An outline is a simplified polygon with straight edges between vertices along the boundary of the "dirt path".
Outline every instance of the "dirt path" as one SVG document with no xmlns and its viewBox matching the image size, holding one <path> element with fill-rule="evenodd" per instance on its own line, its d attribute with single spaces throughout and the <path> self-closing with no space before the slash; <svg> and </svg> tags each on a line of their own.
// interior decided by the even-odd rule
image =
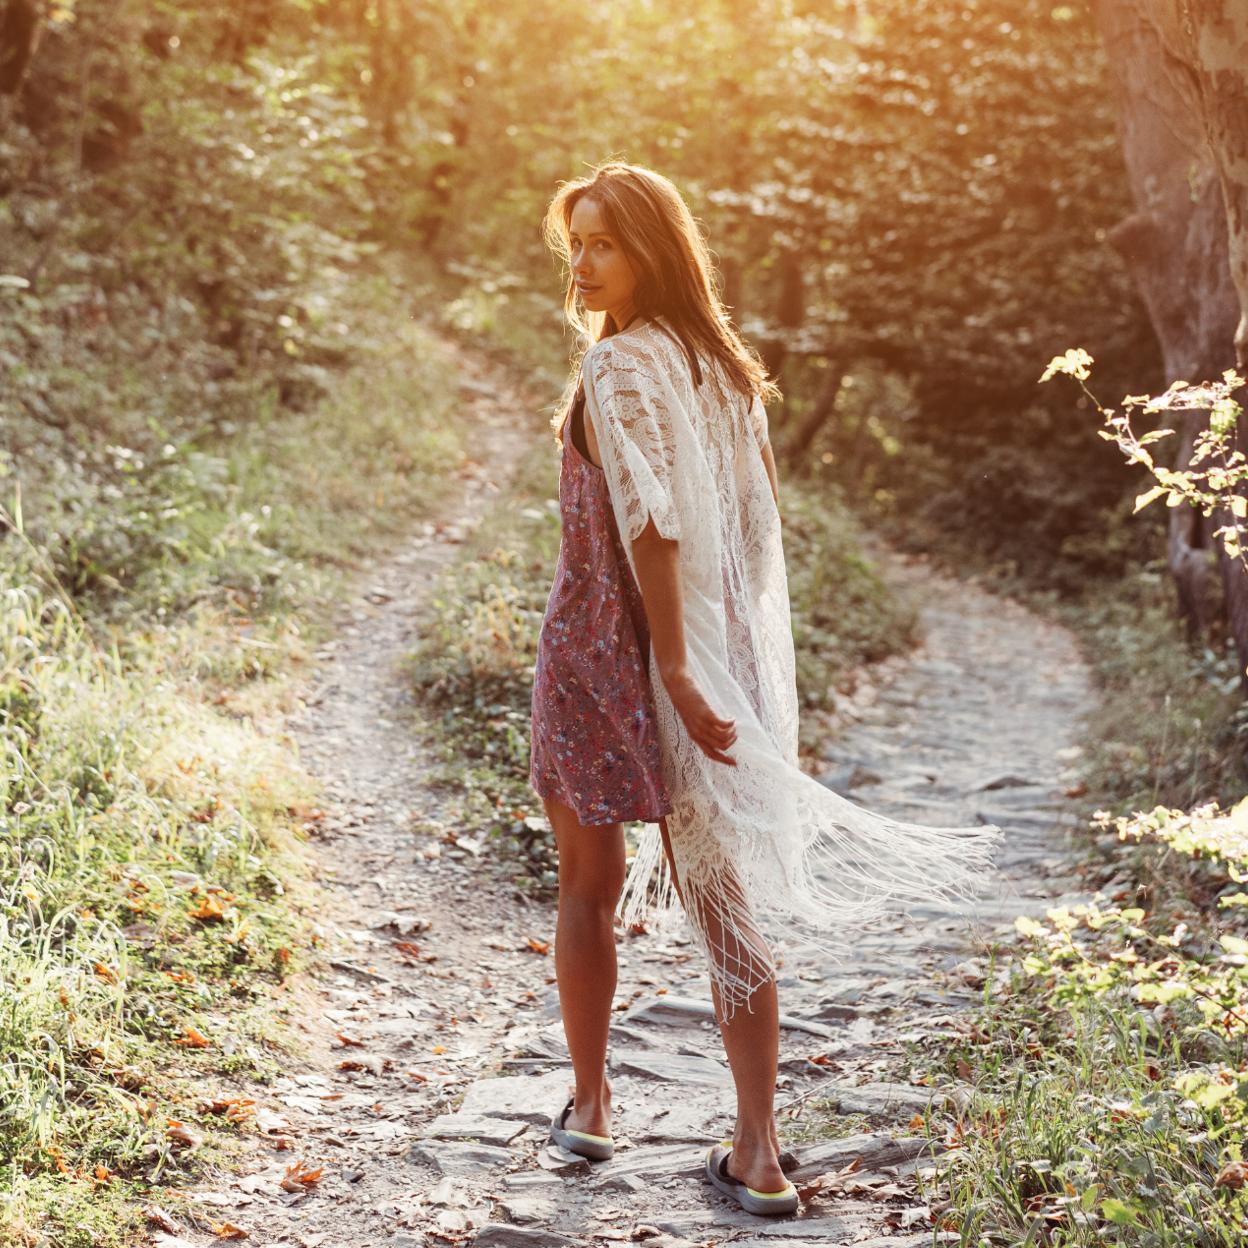
<svg viewBox="0 0 1248 1248">
<path fill-rule="evenodd" d="M 1015 604 L 882 550 L 875 552 L 889 576 L 922 598 L 925 644 L 843 708 L 845 726 L 821 763 L 825 782 L 874 809 L 936 823 L 997 821 L 1009 834 L 998 885 L 969 921 L 936 908 L 860 936 L 844 965 L 824 968 L 790 955 L 782 970 L 782 1131 L 799 1181 L 861 1161 L 850 1181 L 805 1205 L 800 1217 L 765 1222 L 733 1210 L 699 1180 L 702 1152 L 731 1129 L 732 1087 L 708 1010 L 706 975 L 680 929 L 624 938 L 610 1071 L 616 1099 L 616 1158 L 593 1167 L 546 1147 L 546 1125 L 570 1080 L 550 957 L 538 951 L 553 935 L 553 914 L 474 868 L 473 847 L 419 838 L 411 825 L 435 812 L 421 779 L 429 770 L 407 722 L 416 711 L 398 665 L 411 650 L 424 599 L 461 538 L 497 494 L 490 468 L 511 463 L 540 431 L 497 369 L 459 352 L 466 418 L 482 429 L 480 467 L 467 471 L 463 500 L 437 530 L 416 535 L 394 557 L 365 576 L 292 729 L 306 765 L 323 781 L 331 812 L 319 850 L 330 897 L 322 925 L 344 947 L 329 976 L 309 988 L 302 1028 L 311 1057 L 263 1092 L 255 1149 L 244 1175 L 211 1175 L 194 1195 L 204 1225 L 157 1243 L 220 1243 L 207 1227 L 227 1221 L 247 1230 L 252 1243 L 328 1248 L 598 1244 L 636 1240 L 663 1246 L 733 1242 L 778 1248 L 808 1242 L 917 1246 L 933 1240 L 917 1174 L 937 1166 L 909 1123 L 934 1089 L 885 1080 L 910 1038 L 951 1034 L 982 983 L 984 942 L 1066 890 L 1062 767 L 1090 699 L 1086 673 L 1070 636 Z M 836 1112 L 845 1130 L 832 1142 L 803 1142 L 816 1106 L 823 1121 Z M 292 1161 L 324 1170 L 318 1183 L 291 1193 L 279 1186 Z"/>
</svg>

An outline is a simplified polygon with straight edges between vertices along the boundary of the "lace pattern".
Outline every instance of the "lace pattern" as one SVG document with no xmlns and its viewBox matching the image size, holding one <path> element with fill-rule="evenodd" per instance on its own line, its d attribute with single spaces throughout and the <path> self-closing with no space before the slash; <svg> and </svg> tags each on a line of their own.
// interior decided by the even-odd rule
<svg viewBox="0 0 1248 1248">
<path fill-rule="evenodd" d="M 679 895 L 694 938 L 707 957 L 713 988 L 727 1017 L 775 972 L 763 926 L 840 961 L 853 947 L 847 936 L 877 918 L 936 900 L 970 902 L 987 882 L 1002 832 L 994 825 L 946 828 L 899 822 L 857 806 L 804 773 L 798 763 L 798 704 L 788 589 L 779 515 L 760 450 L 768 435 L 765 407 L 732 391 L 719 369 L 704 366 L 704 384 L 696 388 L 682 350 L 657 319 L 591 346 L 582 363 L 587 415 L 592 422 L 627 559 L 636 575 L 633 543 L 652 515 L 660 535 L 679 540 L 679 561 L 688 667 L 716 712 L 736 720 L 735 768 L 710 760 L 689 737 L 650 658 L 664 778 L 674 807 L 667 822 L 678 879 L 669 878 L 657 824 L 646 824 L 619 903 L 625 923 L 670 915 Z"/>
</svg>

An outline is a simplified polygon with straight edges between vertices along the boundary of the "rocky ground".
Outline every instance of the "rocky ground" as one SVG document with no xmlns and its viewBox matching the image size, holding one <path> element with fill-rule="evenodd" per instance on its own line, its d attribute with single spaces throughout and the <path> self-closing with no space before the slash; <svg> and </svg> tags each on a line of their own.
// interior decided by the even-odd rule
<svg viewBox="0 0 1248 1248">
<path fill-rule="evenodd" d="M 491 504 L 506 465 L 545 431 L 494 366 L 460 351 L 465 416 L 481 426 L 480 462 L 466 469 L 462 504 L 361 578 L 335 641 L 326 647 L 291 731 L 305 763 L 324 782 L 328 812 L 318 850 L 329 892 L 322 924 L 338 949 L 327 977 L 306 986 L 301 1028 L 309 1056 L 259 1095 L 256 1131 L 242 1173 L 210 1175 L 192 1195 L 195 1224 L 154 1235 L 163 1246 L 216 1243 L 233 1226 L 255 1243 L 322 1248 L 600 1244 L 638 1240 L 663 1247 L 731 1243 L 779 1248 L 810 1242 L 898 1247 L 933 1243 L 929 1177 L 945 1162 L 940 1142 L 924 1139 L 918 1114 L 932 1097 L 959 1099 L 965 1086 L 928 1087 L 897 1075 L 910 1042 L 965 1031 L 964 1011 L 983 987 L 992 940 L 1012 929 L 1013 918 L 1074 894 L 1065 788 L 1081 715 L 1091 703 L 1087 674 L 1071 636 L 1018 605 L 883 549 L 874 552 L 886 573 L 922 601 L 923 646 L 885 665 L 839 710 L 839 728 L 816 765 L 826 783 L 874 810 L 934 824 L 999 823 L 1008 833 L 994 886 L 968 917 L 933 907 L 857 936 L 843 964 L 819 966 L 792 950 L 782 968 L 781 1128 L 791 1174 L 809 1197 L 795 1218 L 760 1220 L 735 1209 L 700 1179 L 705 1147 L 731 1132 L 732 1086 L 709 1010 L 706 974 L 679 925 L 620 938 L 621 974 L 610 1069 L 615 1098 L 616 1157 L 593 1165 L 549 1147 L 546 1124 L 565 1099 L 570 1077 L 553 980 L 553 909 L 527 901 L 482 865 L 477 844 L 418 833 L 438 811 L 410 720 L 419 713 L 399 665 L 412 649 L 426 595 L 471 525 Z"/>
</svg>

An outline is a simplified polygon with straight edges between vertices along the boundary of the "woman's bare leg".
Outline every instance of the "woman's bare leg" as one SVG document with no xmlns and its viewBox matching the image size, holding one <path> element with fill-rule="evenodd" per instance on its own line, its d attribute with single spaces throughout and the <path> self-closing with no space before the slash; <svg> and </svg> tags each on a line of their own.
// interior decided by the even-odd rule
<svg viewBox="0 0 1248 1248">
<path fill-rule="evenodd" d="M 555 836 L 558 854 L 558 912 L 555 942 L 555 965 L 563 1022 L 575 1076 L 574 1106 L 565 1124 L 568 1128 L 605 1136 L 611 1134 L 610 1088 L 605 1073 L 610 1015 L 617 979 L 614 916 L 625 876 L 624 838 L 621 824 L 583 827 L 570 807 L 547 798 L 544 805 Z"/>
<path fill-rule="evenodd" d="M 779 1044 L 778 999 L 774 975 L 753 991 L 746 1005 L 738 1005 L 730 1022 L 725 1022 L 721 993 L 712 974 L 712 1000 L 737 1092 L 737 1120 L 733 1138 L 734 1145 L 728 1168 L 733 1177 L 760 1191 L 780 1191 L 787 1182 L 779 1166 L 779 1146 L 774 1110 Z M 703 927 L 717 952 L 733 941 L 748 946 L 750 961 L 769 966 L 772 960 L 764 939 L 751 922 L 744 897 L 738 898 L 732 937 L 726 936 L 720 918 L 713 912 L 705 913 Z M 659 824 L 671 874 L 682 904 L 688 904 L 682 892 L 665 820 Z"/>
</svg>

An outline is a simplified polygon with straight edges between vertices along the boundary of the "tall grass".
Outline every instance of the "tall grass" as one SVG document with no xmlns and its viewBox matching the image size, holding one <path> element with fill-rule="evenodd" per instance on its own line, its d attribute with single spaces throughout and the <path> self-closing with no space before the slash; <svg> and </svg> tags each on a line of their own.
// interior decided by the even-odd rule
<svg viewBox="0 0 1248 1248">
<path fill-rule="evenodd" d="M 276 741 L 189 698 L 158 671 L 127 666 L 92 642 L 63 601 L 42 591 L 27 567 L 11 562 L 0 573 L 0 1059 L 0 1226 L 17 1226 L 31 1209 L 32 1193 L 52 1177 L 67 1207 L 96 1188 L 127 1180 L 150 1181 L 178 1163 L 167 1123 L 201 1116 L 186 1107 L 188 1075 L 231 1067 L 260 1074 L 270 1060 L 247 1016 L 303 957 L 297 905 L 306 872 L 289 811 L 307 803 L 308 789 Z"/>
<path fill-rule="evenodd" d="M 316 958 L 308 915 L 317 909 L 304 842 L 318 794 L 279 732 L 316 638 L 324 633 L 357 563 L 436 510 L 451 489 L 471 431 L 454 419 L 455 370 L 434 335 L 406 321 L 392 325 L 393 292 L 361 282 L 356 366 L 337 377 L 322 402 L 295 413 L 259 400 L 247 422 L 165 417 L 155 436 L 145 420 L 109 412 L 109 453 L 79 454 L 41 428 L 6 429 L 0 545 L 0 1243 L 107 1248 L 139 1239 L 139 1206 L 154 1184 L 183 1183 L 249 1128 L 247 1114 L 221 1107 L 222 1095 L 270 1077 L 293 1041 L 281 1025 L 290 973 Z"/>
</svg>

